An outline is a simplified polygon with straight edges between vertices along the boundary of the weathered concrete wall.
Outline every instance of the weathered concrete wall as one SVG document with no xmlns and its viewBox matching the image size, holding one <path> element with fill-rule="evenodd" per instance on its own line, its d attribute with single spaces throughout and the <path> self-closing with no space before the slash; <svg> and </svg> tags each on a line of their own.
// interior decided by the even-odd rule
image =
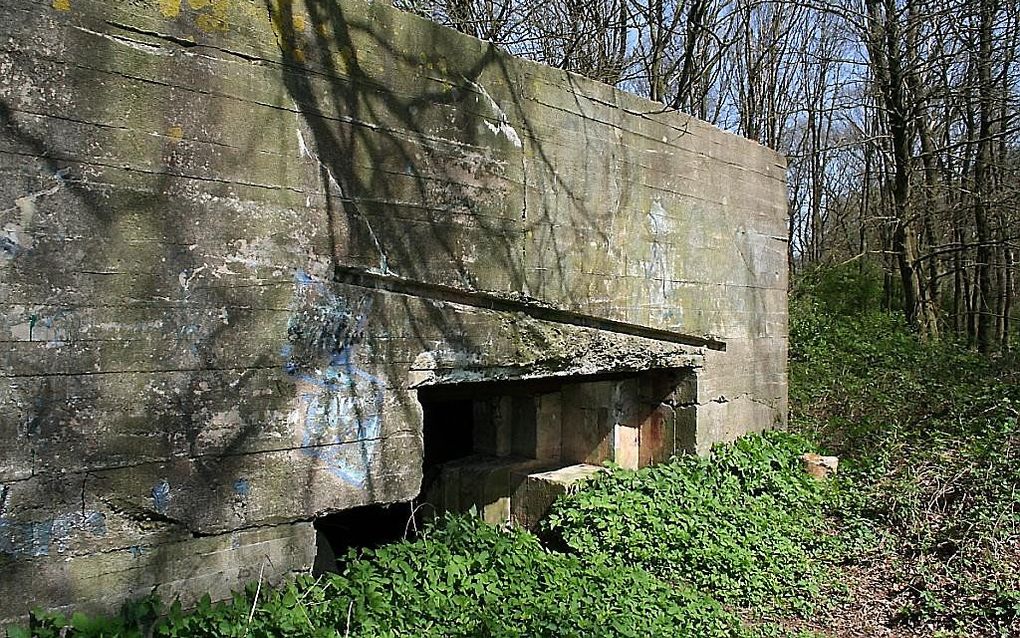
<svg viewBox="0 0 1020 638">
<path fill-rule="evenodd" d="M 786 233 L 783 160 L 768 150 L 609 87 L 503 55 L 480 42 L 375 3 L 283 0 L 0 0 L 0 368 L 0 623 L 36 604 L 107 606 L 156 587 L 165 595 L 224 591 L 248 579 L 308 568 L 313 552 L 309 520 L 319 513 L 375 501 L 410 500 L 421 482 L 422 417 L 414 386 L 442 382 L 701 367 L 695 381 L 693 449 L 784 421 L 786 408 Z"/>
</svg>

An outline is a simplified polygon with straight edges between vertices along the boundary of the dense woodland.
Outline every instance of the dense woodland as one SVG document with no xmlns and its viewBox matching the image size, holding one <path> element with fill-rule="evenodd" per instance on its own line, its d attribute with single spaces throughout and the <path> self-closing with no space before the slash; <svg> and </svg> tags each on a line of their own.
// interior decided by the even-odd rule
<svg viewBox="0 0 1020 638">
<path fill-rule="evenodd" d="M 926 340 L 955 335 L 985 353 L 1007 349 L 1018 319 L 1017 295 L 1020 254 L 1020 39 L 1020 2 L 1013 0 L 855 0 L 845 3 L 826 0 L 397 0 L 395 4 L 496 44 L 513 53 L 616 85 L 775 148 L 789 157 L 790 262 L 793 272 L 848 262 L 883 272 L 886 307 L 903 309 L 912 327 Z"/>
</svg>

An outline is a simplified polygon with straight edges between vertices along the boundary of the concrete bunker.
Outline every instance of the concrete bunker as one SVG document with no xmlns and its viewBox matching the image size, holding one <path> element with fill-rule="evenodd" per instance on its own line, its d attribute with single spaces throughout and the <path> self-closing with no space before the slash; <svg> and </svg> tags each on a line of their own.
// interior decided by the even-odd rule
<svg viewBox="0 0 1020 638">
<path fill-rule="evenodd" d="M 8 41 L 0 52 L 0 304 L 0 601 L 0 624 L 22 618 L 32 606 L 105 611 L 153 591 L 165 599 L 225 598 L 248 581 L 312 569 L 318 533 L 334 534 L 338 547 L 357 542 L 343 527 L 395 530 L 387 516 L 425 491 L 441 510 L 477 506 L 488 519 L 529 523 L 554 486 L 607 460 L 630 468 L 786 422 L 787 232 L 784 159 L 770 150 L 608 86 L 507 56 L 491 46 L 373 1 L 82 2 L 0 4 Z"/>
</svg>

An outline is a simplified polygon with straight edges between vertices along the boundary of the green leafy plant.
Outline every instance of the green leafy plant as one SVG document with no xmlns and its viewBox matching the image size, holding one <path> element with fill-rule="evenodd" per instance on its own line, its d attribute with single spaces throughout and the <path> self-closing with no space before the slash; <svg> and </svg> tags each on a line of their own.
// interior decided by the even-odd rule
<svg viewBox="0 0 1020 638">
<path fill-rule="evenodd" d="M 151 600 L 140 615 L 138 607 L 115 618 L 92 618 L 77 614 L 69 620 L 58 614 L 34 613 L 30 632 L 15 630 L 10 636 L 97 637 L 150 635 L 160 637 L 378 636 L 493 637 L 552 636 L 698 636 L 726 638 L 746 635 L 737 618 L 725 611 L 717 601 L 691 589 L 675 587 L 638 568 L 592 561 L 546 549 L 533 534 L 520 530 L 494 528 L 467 516 L 449 516 L 426 529 L 421 538 L 349 555 L 343 573 L 318 579 L 302 576 L 277 587 L 250 586 L 227 601 L 214 603 L 206 596 L 189 612 L 176 602 L 153 623 Z"/>
<path fill-rule="evenodd" d="M 800 455 L 812 448 L 805 440 L 775 431 L 763 436 L 748 436 L 732 444 L 715 447 L 710 458 L 685 457 L 666 464 L 633 471 L 618 470 L 598 476 L 577 492 L 557 501 L 545 523 L 546 532 L 571 551 L 597 560 L 639 565 L 668 581 L 700 590 L 727 604 L 748 607 L 807 610 L 823 586 L 818 561 L 836 542 L 820 515 L 829 490 L 800 470 Z"/>
</svg>

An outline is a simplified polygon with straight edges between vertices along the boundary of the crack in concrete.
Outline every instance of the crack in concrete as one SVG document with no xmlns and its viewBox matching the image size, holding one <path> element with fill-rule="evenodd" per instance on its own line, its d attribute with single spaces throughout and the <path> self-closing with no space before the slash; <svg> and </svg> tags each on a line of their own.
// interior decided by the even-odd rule
<svg viewBox="0 0 1020 638">
<path fill-rule="evenodd" d="M 403 438 L 417 438 L 420 434 L 417 430 L 407 429 L 397 429 L 376 437 L 367 437 L 338 442 L 320 443 L 274 447 L 249 451 L 231 452 L 221 452 L 205 454 L 180 454 L 172 456 L 171 459 L 191 462 L 224 459 L 302 451 L 306 450 L 384 442 L 391 442 Z M 92 466 L 83 474 L 90 474 L 94 477 L 100 474 L 136 468 L 148 465 L 158 465 L 167 461 L 167 457 L 154 457 L 149 459 L 127 463 L 117 463 L 99 466 Z M 55 469 L 49 472 L 41 471 L 28 477 L 8 479 L 3 485 L 8 487 L 13 484 L 27 482 L 39 478 L 66 474 L 63 469 Z M 0 498 L 5 494 L 0 492 Z"/>
</svg>

